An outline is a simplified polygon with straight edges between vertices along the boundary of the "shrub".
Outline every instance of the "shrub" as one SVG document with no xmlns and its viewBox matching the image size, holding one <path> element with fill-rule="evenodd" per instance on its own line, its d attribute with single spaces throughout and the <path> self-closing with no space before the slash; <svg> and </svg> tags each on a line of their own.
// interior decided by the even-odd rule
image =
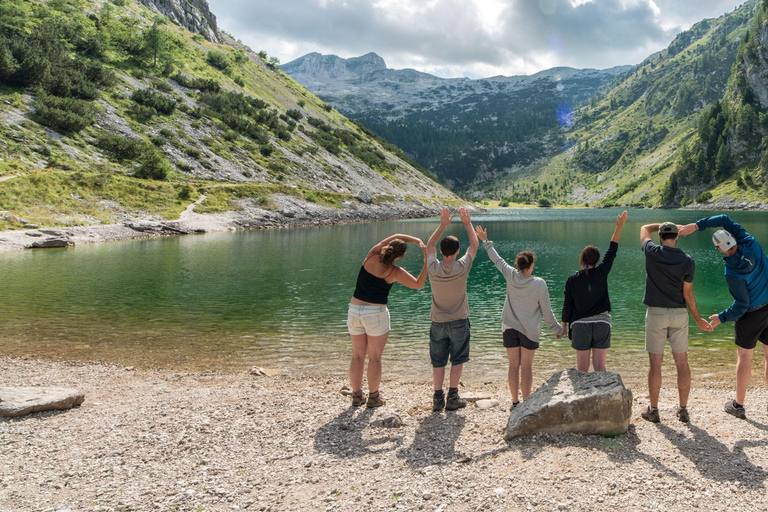
<svg viewBox="0 0 768 512">
<path fill-rule="evenodd" d="M 154 108 L 142 105 L 137 104 L 133 104 L 128 110 L 129 114 L 139 121 L 145 123 L 154 117 L 158 113 Z"/>
<path fill-rule="evenodd" d="M 152 108 L 159 113 L 166 115 L 171 115 L 177 106 L 177 101 L 150 89 L 136 89 L 131 96 L 131 100 L 132 100 L 141 105 Z"/>
<path fill-rule="evenodd" d="M 103 132 L 97 136 L 97 146 L 107 152 L 118 160 L 134 160 L 140 157 L 145 149 L 147 143 L 140 139 L 131 138 L 121 135 L 108 132 Z"/>
<path fill-rule="evenodd" d="M 141 179 L 165 180 L 172 169 L 170 162 L 165 157 L 162 153 L 154 149 L 149 149 L 142 154 L 140 161 L 140 167 L 135 171 L 134 176 Z"/>
<path fill-rule="evenodd" d="M 269 157 L 273 152 L 274 151 L 274 147 L 270 144 L 265 144 L 261 146 L 260 146 L 259 150 L 262 155 L 266 157 Z"/>
<path fill-rule="evenodd" d="M 289 117 L 298 121 L 302 119 L 303 118 L 303 114 L 300 110 L 296 109 L 290 109 L 286 111 L 286 115 Z"/>
<path fill-rule="evenodd" d="M 171 78 L 180 85 L 187 88 L 196 89 L 202 91 L 219 93 L 221 89 L 220 83 L 212 79 L 207 79 L 192 77 L 179 73 L 177 73 Z"/>
<path fill-rule="evenodd" d="M 211 65 L 223 71 L 228 71 L 230 67 L 230 62 L 228 56 L 224 53 L 220 51 L 216 50 L 209 50 L 206 55 L 206 61 Z"/>
<path fill-rule="evenodd" d="M 91 102 L 74 98 L 61 98 L 41 92 L 35 104 L 36 112 L 33 117 L 35 121 L 43 125 L 66 132 L 78 132 L 95 123 L 95 116 L 98 108 Z"/>
<path fill-rule="evenodd" d="M 538 206 L 541 207 L 547 208 L 552 206 L 552 202 L 547 198 L 539 198 L 538 202 Z"/>
</svg>

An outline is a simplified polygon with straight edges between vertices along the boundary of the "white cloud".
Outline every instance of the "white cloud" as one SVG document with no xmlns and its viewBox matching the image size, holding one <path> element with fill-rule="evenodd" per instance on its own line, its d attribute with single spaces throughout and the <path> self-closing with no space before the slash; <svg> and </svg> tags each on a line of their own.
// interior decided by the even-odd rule
<svg viewBox="0 0 768 512">
<path fill-rule="evenodd" d="M 347 58 L 373 51 L 382 56 L 391 68 L 408 67 L 445 76 L 530 74 L 553 66 L 592 67 L 599 68 L 638 63 L 650 54 L 667 46 L 677 33 L 706 17 L 715 17 L 735 8 L 732 0 L 530 0 L 432 0 L 416 2 L 411 0 L 295 0 L 291 1 L 259 0 L 210 0 L 211 10 L 217 15 L 220 26 L 256 50 L 262 49 L 286 62 L 310 52 L 332 53 Z"/>
</svg>

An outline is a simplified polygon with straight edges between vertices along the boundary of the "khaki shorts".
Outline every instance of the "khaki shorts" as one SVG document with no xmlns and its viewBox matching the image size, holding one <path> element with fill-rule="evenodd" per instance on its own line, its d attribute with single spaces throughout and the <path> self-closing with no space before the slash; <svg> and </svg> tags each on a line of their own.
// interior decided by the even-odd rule
<svg viewBox="0 0 768 512">
<path fill-rule="evenodd" d="M 647 307 L 645 323 L 645 350 L 651 354 L 663 354 L 668 339 L 672 353 L 688 352 L 688 327 L 689 321 L 687 308 L 671 308 Z"/>
<path fill-rule="evenodd" d="M 357 335 L 366 334 L 369 336 L 380 336 L 388 333 L 390 329 L 390 315 L 387 306 L 383 305 L 376 305 L 378 306 L 349 304 L 347 324 L 350 335 Z"/>
</svg>

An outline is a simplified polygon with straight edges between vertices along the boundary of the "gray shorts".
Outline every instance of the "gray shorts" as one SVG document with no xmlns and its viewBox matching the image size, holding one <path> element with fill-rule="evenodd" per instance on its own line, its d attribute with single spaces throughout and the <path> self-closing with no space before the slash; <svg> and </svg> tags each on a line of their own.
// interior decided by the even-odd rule
<svg viewBox="0 0 768 512">
<path fill-rule="evenodd" d="M 576 322 L 571 325 L 571 337 L 572 341 L 571 345 L 574 350 L 606 349 L 610 348 L 611 334 L 611 325 L 606 322 L 598 321 L 600 322 Z"/>
<path fill-rule="evenodd" d="M 670 308 L 648 307 L 645 320 L 645 343 L 647 352 L 658 355 L 663 354 L 668 339 L 672 353 L 682 353 L 688 351 L 688 327 L 689 321 L 687 308 Z"/>
<path fill-rule="evenodd" d="M 470 343 L 470 323 L 468 319 L 463 319 L 459 320 L 446 322 L 432 322 L 430 330 L 430 357 L 433 368 L 442 368 L 446 366 L 450 357 L 451 365 L 458 365 L 469 361 Z"/>
</svg>

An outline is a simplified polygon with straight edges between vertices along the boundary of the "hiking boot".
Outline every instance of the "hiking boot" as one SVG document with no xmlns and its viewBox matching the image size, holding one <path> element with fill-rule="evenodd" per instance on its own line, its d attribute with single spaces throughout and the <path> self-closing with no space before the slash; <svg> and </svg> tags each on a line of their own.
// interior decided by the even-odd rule
<svg viewBox="0 0 768 512">
<path fill-rule="evenodd" d="M 684 407 L 678 406 L 677 411 L 677 416 L 680 422 L 687 423 L 690 421 L 690 416 L 686 406 Z"/>
<path fill-rule="evenodd" d="M 366 405 L 367 408 L 373 408 L 380 407 L 386 405 L 386 401 L 382 399 L 378 390 L 377 392 L 369 394 Z"/>
<path fill-rule="evenodd" d="M 651 410 L 650 406 L 641 413 L 641 417 L 646 420 L 655 423 L 660 423 L 660 417 L 658 408 Z"/>
<path fill-rule="evenodd" d="M 446 405 L 445 395 L 443 393 L 440 397 L 434 396 L 433 397 L 433 412 L 440 412 Z"/>
<path fill-rule="evenodd" d="M 456 410 L 467 406 L 467 401 L 463 399 L 457 394 L 453 395 L 454 394 L 449 394 L 447 400 L 446 406 L 446 410 Z"/>
<path fill-rule="evenodd" d="M 732 415 L 740 419 L 746 419 L 746 415 L 744 407 L 737 407 L 734 400 L 730 400 L 725 403 L 724 409 L 727 413 Z"/>
<path fill-rule="evenodd" d="M 352 398 L 352 406 L 355 407 L 359 407 L 365 404 L 366 402 L 366 397 L 364 393 L 360 390 L 361 391 L 353 392 L 351 396 Z"/>
</svg>

